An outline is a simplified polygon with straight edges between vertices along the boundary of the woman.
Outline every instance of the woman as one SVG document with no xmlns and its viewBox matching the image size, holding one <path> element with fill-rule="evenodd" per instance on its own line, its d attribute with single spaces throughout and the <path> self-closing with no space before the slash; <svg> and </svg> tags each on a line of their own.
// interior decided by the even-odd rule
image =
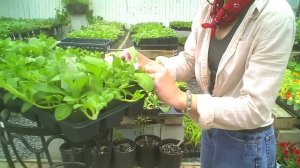
<svg viewBox="0 0 300 168">
<path fill-rule="evenodd" d="M 294 39 L 295 31 L 295 20 L 293 12 L 286 0 L 226 0 L 216 0 L 212 3 L 204 1 L 193 21 L 192 31 L 185 44 L 185 50 L 175 57 L 170 58 L 160 57 L 156 59 L 161 63 L 153 62 L 138 52 L 139 66 L 153 77 L 155 85 L 155 90 L 161 100 L 177 109 L 181 109 L 198 122 L 203 129 L 201 147 L 201 168 L 252 168 L 256 167 L 269 168 L 275 167 L 276 145 L 272 124 L 274 120 L 272 113 L 272 108 L 278 93 L 283 73 L 287 65 Z M 187 80 L 195 76 L 203 94 L 191 94 L 188 90 L 185 94 L 176 87 L 175 80 L 180 81 Z"/>
</svg>

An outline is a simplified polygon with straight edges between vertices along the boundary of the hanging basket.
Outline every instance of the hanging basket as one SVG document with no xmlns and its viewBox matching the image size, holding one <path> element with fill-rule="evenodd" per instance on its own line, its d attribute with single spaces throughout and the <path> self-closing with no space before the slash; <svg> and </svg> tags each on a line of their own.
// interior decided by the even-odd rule
<svg viewBox="0 0 300 168">
<path fill-rule="evenodd" d="M 88 4 L 76 3 L 69 3 L 71 4 L 67 4 L 66 7 L 66 8 L 71 15 L 75 15 L 86 14 L 88 12 L 89 8 Z"/>
</svg>

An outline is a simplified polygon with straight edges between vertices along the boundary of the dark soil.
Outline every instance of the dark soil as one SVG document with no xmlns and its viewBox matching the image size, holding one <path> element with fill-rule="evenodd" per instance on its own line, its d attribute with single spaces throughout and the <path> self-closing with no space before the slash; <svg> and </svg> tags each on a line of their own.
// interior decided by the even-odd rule
<svg viewBox="0 0 300 168">
<path fill-rule="evenodd" d="M 172 155 L 177 154 L 183 153 L 183 151 L 180 147 L 175 144 L 171 143 L 169 143 L 162 145 L 160 148 L 160 150 L 164 153 L 169 154 L 174 154 Z"/>
<path fill-rule="evenodd" d="M 77 147 L 71 148 L 72 147 L 63 149 L 63 151 L 67 153 L 72 153 L 70 154 L 75 153 L 79 153 L 83 151 L 83 148 L 81 147 Z"/>
<path fill-rule="evenodd" d="M 150 146 L 157 146 L 159 142 L 155 139 L 154 138 L 145 136 L 145 137 L 137 141 L 136 143 L 139 147 Z"/>
<path fill-rule="evenodd" d="M 96 152 L 99 154 L 97 155 L 103 155 L 109 153 L 109 147 L 107 146 L 100 146 L 100 148 L 99 146 L 97 150 L 97 147 L 93 147 L 90 152 L 90 153 L 94 155 Z M 98 153 L 97 151 L 98 150 Z"/>
<path fill-rule="evenodd" d="M 120 152 L 130 152 L 134 150 L 134 146 L 130 145 L 132 144 L 126 143 L 121 143 L 123 144 L 118 144 L 114 145 L 115 150 L 119 151 Z"/>
</svg>

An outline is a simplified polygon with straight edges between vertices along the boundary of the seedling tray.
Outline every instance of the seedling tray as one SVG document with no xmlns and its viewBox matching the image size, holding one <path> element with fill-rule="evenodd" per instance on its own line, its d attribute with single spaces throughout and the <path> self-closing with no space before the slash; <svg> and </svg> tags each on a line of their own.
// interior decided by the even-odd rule
<svg viewBox="0 0 300 168">
<path fill-rule="evenodd" d="M 123 103 L 116 104 L 112 107 L 106 109 L 101 112 L 99 116 L 96 120 L 87 120 L 76 122 L 67 119 L 62 121 L 57 121 L 54 116 L 54 112 L 43 110 L 38 110 L 38 109 L 30 111 L 31 115 L 36 115 L 39 121 L 43 127 L 50 131 L 55 135 L 57 134 L 61 134 L 68 139 L 73 142 L 78 143 L 84 142 L 90 140 L 103 132 L 108 130 L 120 123 L 122 120 L 125 110 L 134 103 L 121 102 Z"/>
<path fill-rule="evenodd" d="M 143 50 L 176 50 L 178 46 L 178 38 L 176 37 L 172 37 L 168 38 L 145 38 L 140 40 L 139 44 L 134 44 L 139 47 Z"/>
<path fill-rule="evenodd" d="M 156 116 L 161 117 L 178 116 L 183 116 L 184 114 L 184 113 L 172 107 L 170 108 L 168 112 L 162 112 L 162 110 L 160 109 L 147 109 L 143 108 L 143 104 L 144 102 L 145 101 L 141 100 L 134 105 L 130 107 L 126 110 L 125 115 L 126 115 L 130 117 L 137 117 L 139 115 Z"/>
<path fill-rule="evenodd" d="M 289 113 L 294 116 L 299 117 L 300 117 L 300 110 L 295 110 L 293 109 L 293 105 L 288 105 L 286 100 L 281 100 L 278 98 L 277 97 L 276 102 L 277 104 Z"/>
<path fill-rule="evenodd" d="M 61 40 L 59 44 L 58 42 L 58 46 L 64 48 L 64 49 L 68 48 L 68 47 L 85 49 L 90 51 L 94 51 L 107 52 L 110 48 L 111 44 L 112 46 L 112 42 L 111 40 L 101 39 L 96 39 L 78 38 L 65 38 Z"/>
</svg>

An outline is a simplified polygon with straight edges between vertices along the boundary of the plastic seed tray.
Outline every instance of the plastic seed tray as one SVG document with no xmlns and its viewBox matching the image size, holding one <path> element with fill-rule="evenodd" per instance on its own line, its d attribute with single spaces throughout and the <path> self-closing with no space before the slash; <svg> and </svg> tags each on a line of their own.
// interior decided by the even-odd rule
<svg viewBox="0 0 300 168">
<path fill-rule="evenodd" d="M 111 40 L 103 39 L 97 39 L 79 38 L 65 38 L 61 40 L 59 44 L 58 42 L 58 46 L 64 48 L 64 49 L 68 48 L 68 47 L 85 49 L 91 51 L 107 52 L 110 48 L 111 44 L 112 46 L 112 42 Z"/>
</svg>

